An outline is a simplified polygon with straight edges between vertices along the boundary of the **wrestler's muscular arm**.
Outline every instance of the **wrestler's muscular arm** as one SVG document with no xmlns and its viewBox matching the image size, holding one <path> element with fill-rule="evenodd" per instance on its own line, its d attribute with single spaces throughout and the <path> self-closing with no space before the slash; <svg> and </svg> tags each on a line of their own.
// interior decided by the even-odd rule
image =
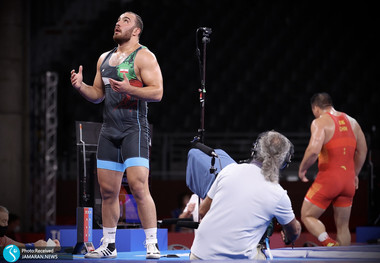
<svg viewBox="0 0 380 263">
<path fill-rule="evenodd" d="M 125 75 L 123 81 L 118 81 L 110 79 L 111 88 L 116 92 L 128 94 L 138 99 L 144 100 L 150 102 L 157 102 L 161 100 L 163 95 L 163 81 L 161 71 L 158 63 L 156 58 L 153 53 L 148 50 L 149 49 L 144 48 L 137 53 L 135 60 L 135 72 L 137 77 L 141 80 L 145 87 L 136 87 L 131 85 Z"/>
<path fill-rule="evenodd" d="M 364 164 L 366 158 L 367 152 L 367 146 L 365 136 L 360 126 L 356 120 L 351 117 L 349 117 L 350 123 L 356 138 L 356 143 L 357 141 L 354 158 L 355 170 L 355 176 L 356 174 L 355 181 L 355 186 L 357 190 L 359 186 L 358 174 L 359 175 L 361 169 Z"/>
<path fill-rule="evenodd" d="M 313 121 L 311 125 L 311 137 L 308 146 L 306 150 L 302 161 L 299 168 L 299 178 L 304 182 L 308 182 L 306 175 L 307 170 L 313 165 L 318 158 L 320 152 L 325 141 L 325 124 L 326 120 L 323 118 L 318 118 Z"/>
<path fill-rule="evenodd" d="M 72 85 L 84 98 L 93 103 L 98 103 L 102 102 L 105 96 L 105 93 L 103 83 L 101 76 L 100 67 L 107 53 L 103 53 L 98 60 L 97 65 L 96 75 L 92 86 L 88 85 L 83 82 L 83 68 L 81 65 L 77 74 L 74 69 L 71 72 L 71 81 Z"/>
</svg>

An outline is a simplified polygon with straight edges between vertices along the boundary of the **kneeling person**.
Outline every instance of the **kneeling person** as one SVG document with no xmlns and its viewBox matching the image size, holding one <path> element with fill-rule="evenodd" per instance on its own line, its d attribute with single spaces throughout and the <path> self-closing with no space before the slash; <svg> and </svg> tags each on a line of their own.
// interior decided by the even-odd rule
<svg viewBox="0 0 380 263">
<path fill-rule="evenodd" d="M 269 131 L 260 135 L 254 146 L 251 163 L 230 164 L 221 171 L 214 182 L 200 208 L 200 215 L 204 216 L 200 224 L 191 249 L 190 259 L 214 260 L 235 259 L 258 259 L 257 245 L 274 216 L 281 225 L 288 240 L 293 243 L 298 237 L 301 231 L 301 225 L 296 219 L 287 193 L 279 184 L 279 171 L 287 166 L 292 154 L 293 148 L 291 143 L 286 137 L 275 131 Z"/>
</svg>

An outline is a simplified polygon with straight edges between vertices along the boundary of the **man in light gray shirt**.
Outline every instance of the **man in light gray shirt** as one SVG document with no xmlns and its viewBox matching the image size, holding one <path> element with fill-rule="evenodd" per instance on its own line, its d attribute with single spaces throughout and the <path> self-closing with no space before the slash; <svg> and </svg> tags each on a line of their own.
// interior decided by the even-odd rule
<svg viewBox="0 0 380 263">
<path fill-rule="evenodd" d="M 260 135 L 254 146 L 253 157 L 251 163 L 231 164 L 225 167 L 219 174 L 210 189 L 205 199 L 200 206 L 200 215 L 204 216 L 197 231 L 191 250 L 190 259 L 214 260 L 233 259 L 258 259 L 257 245 L 274 216 L 283 227 L 284 234 L 290 242 L 294 242 L 298 237 L 301 231 L 301 225 L 296 219 L 287 193 L 279 184 L 279 171 L 287 166 L 292 154 L 293 148 L 291 143 L 286 137 L 275 131 L 269 131 Z"/>
</svg>

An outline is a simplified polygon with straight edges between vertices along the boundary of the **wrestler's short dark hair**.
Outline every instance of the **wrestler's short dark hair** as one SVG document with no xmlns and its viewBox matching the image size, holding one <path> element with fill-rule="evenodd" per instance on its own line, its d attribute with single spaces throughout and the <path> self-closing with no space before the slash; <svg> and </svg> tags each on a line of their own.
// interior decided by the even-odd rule
<svg viewBox="0 0 380 263">
<path fill-rule="evenodd" d="M 137 28 L 141 28 L 140 29 L 139 37 L 140 37 L 143 30 L 143 22 L 141 17 L 137 14 L 131 11 L 127 11 L 126 13 L 130 13 L 135 15 L 136 19 L 135 20 L 135 24 Z"/>
<path fill-rule="evenodd" d="M 332 98 L 331 97 L 328 93 L 324 92 L 320 93 L 317 93 L 312 96 L 310 100 L 311 106 L 317 106 L 321 108 L 321 109 L 325 109 L 327 107 L 333 106 Z"/>
</svg>

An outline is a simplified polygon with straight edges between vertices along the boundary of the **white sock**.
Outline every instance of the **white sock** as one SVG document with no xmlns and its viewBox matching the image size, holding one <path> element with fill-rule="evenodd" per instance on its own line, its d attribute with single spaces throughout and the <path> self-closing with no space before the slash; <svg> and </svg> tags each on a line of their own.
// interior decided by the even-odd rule
<svg viewBox="0 0 380 263">
<path fill-rule="evenodd" d="M 116 227 L 112 228 L 103 227 L 103 236 L 105 240 L 107 240 L 108 243 L 115 243 L 116 231 L 117 228 Z"/>
<path fill-rule="evenodd" d="M 318 236 L 318 240 L 321 242 L 325 241 L 329 236 L 328 236 L 327 232 L 324 232 Z"/>
<path fill-rule="evenodd" d="M 144 229 L 144 230 L 146 237 L 146 244 L 155 243 L 157 243 L 157 228 L 147 228 L 149 229 Z"/>
</svg>

